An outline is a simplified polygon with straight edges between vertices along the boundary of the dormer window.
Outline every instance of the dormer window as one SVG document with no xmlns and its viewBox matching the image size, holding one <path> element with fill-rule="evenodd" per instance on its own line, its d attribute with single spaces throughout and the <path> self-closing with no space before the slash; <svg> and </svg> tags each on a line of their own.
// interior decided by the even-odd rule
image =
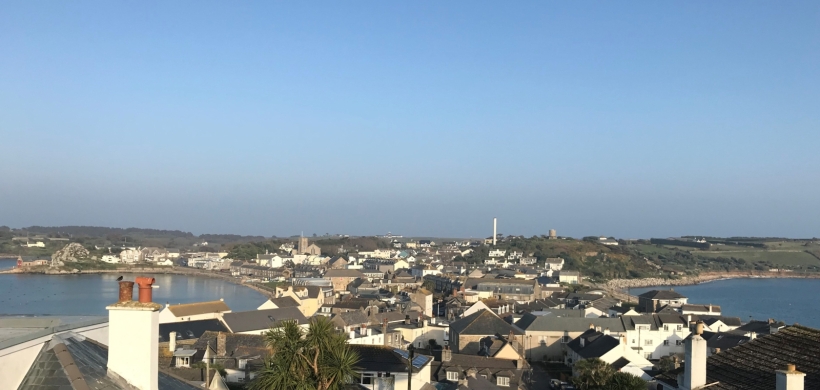
<svg viewBox="0 0 820 390">
<path fill-rule="evenodd" d="M 509 387 L 510 379 L 509 377 L 508 377 L 501 376 L 497 377 L 497 386 Z"/>
<path fill-rule="evenodd" d="M 459 375 L 457 371 L 448 371 L 447 374 L 447 380 L 455 382 L 459 380 Z"/>
</svg>

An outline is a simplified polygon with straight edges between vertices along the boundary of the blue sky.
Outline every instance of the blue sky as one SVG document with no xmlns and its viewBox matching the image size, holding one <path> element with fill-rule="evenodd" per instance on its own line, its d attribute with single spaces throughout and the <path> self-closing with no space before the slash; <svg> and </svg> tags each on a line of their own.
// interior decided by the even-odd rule
<svg viewBox="0 0 820 390">
<path fill-rule="evenodd" d="M 6 1 L 0 17 L 0 225 L 89 225 L 178 229 L 195 232 L 279 235 L 323 233 L 488 236 L 494 215 L 503 234 L 544 234 L 551 228 L 570 236 L 658 237 L 691 234 L 820 237 L 820 2 L 518 2 L 513 6 L 496 2 L 53 2 Z"/>
</svg>

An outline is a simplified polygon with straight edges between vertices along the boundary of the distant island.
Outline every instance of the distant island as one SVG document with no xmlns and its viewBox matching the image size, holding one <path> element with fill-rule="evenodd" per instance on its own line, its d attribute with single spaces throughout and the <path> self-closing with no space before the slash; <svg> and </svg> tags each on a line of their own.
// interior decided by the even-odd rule
<svg viewBox="0 0 820 390">
<path fill-rule="evenodd" d="M 448 264 L 458 262 L 470 265 L 494 267 L 498 264 L 542 268 L 549 259 L 562 258 L 565 270 L 579 271 L 586 279 L 597 283 L 611 280 L 650 279 L 686 281 L 699 275 L 792 273 L 796 275 L 820 273 L 820 239 L 686 236 L 673 238 L 625 239 L 594 236 L 580 238 L 560 237 L 552 233 L 530 237 L 497 234 L 494 247 L 491 236 L 483 239 L 427 238 L 421 239 L 389 235 L 382 236 L 312 235 L 307 237 L 316 247 L 317 254 L 333 257 L 377 250 L 407 251 L 413 255 Z M 47 260 L 70 244 L 86 249 L 81 260 L 92 263 L 90 269 L 106 256 L 116 256 L 126 250 L 154 250 L 157 257 L 166 252 L 168 258 L 188 258 L 188 254 L 239 261 L 255 260 L 259 256 L 292 248 L 299 235 L 286 238 L 224 234 L 195 234 L 174 230 L 72 226 L 45 227 L 33 226 L 20 229 L 0 227 L 0 256 Z M 100 268 L 116 268 L 109 264 Z"/>
</svg>

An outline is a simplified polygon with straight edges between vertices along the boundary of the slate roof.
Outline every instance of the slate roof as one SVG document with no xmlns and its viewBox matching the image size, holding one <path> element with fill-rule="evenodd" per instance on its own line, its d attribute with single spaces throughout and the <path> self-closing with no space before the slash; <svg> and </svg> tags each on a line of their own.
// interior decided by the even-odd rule
<svg viewBox="0 0 820 390">
<path fill-rule="evenodd" d="M 159 324 L 159 330 L 160 342 L 168 342 L 170 339 L 170 332 L 174 331 L 177 332 L 177 340 L 199 339 L 206 331 L 229 331 L 218 319 L 207 319 L 209 320 L 188 321 L 173 323 Z"/>
<path fill-rule="evenodd" d="M 495 382 L 497 376 L 506 376 L 510 377 L 510 388 L 517 388 L 522 378 L 524 371 L 527 367 L 518 367 L 518 361 L 516 360 L 452 353 L 451 357 L 449 361 L 437 361 L 432 363 L 431 368 L 431 381 L 436 382 L 443 382 L 447 381 L 446 371 L 458 371 L 461 379 L 467 378 L 466 371 L 470 369 L 476 370 L 478 376 L 483 375 L 488 375 L 488 379 L 491 383 Z"/>
<path fill-rule="evenodd" d="M 357 310 L 333 315 L 331 320 L 336 319 L 341 322 L 346 326 L 351 326 L 363 324 L 369 324 L 370 320 L 366 314 Z"/>
<path fill-rule="evenodd" d="M 669 290 L 652 290 L 645 293 L 639 295 L 639 298 L 645 298 L 653 300 L 665 300 L 674 299 L 687 298 L 671 289 Z"/>
<path fill-rule="evenodd" d="M 260 335 L 242 334 L 225 333 L 225 355 L 220 357 L 219 355 L 212 356 L 221 364 L 226 368 L 236 368 L 238 358 L 252 359 L 265 357 L 269 352 L 264 337 Z M 208 331 L 202 335 L 192 347 L 199 351 L 204 351 L 209 345 L 213 352 L 217 352 L 217 340 L 219 332 Z"/>
<path fill-rule="evenodd" d="M 236 333 L 267 329 L 278 324 L 282 321 L 291 320 L 295 320 L 299 325 L 307 324 L 308 320 L 298 308 L 294 307 L 272 309 L 227 313 L 223 314 L 223 321 L 232 332 Z"/>
<path fill-rule="evenodd" d="M 685 317 L 678 314 L 652 314 L 648 315 L 631 316 L 624 316 L 620 317 L 624 327 L 627 330 L 635 330 L 638 325 L 649 325 L 651 330 L 656 330 L 663 327 L 663 325 L 681 325 L 685 327 L 688 326 Z"/>
<path fill-rule="evenodd" d="M 719 348 L 723 351 L 725 351 L 747 342 L 750 341 L 750 337 L 738 334 L 719 332 L 721 333 L 715 332 L 704 331 L 702 336 L 707 342 L 707 346 L 712 349 Z"/>
<path fill-rule="evenodd" d="M 774 322 L 770 323 L 767 321 L 759 321 L 753 320 L 743 325 L 732 331 L 732 332 L 741 333 L 743 334 L 753 332 L 759 335 L 770 334 L 772 327 L 780 328 L 786 325 L 782 322 Z"/>
<path fill-rule="evenodd" d="M 346 277 L 359 278 L 364 277 L 364 274 L 358 270 L 352 269 L 329 269 L 323 276 L 324 278 L 339 277 Z"/>
<path fill-rule="evenodd" d="M 484 309 L 455 321 L 450 324 L 450 331 L 459 335 L 506 335 L 511 332 L 520 335 L 525 333 L 517 327 L 509 324 L 489 310 Z"/>
<path fill-rule="evenodd" d="M 729 326 L 733 326 L 740 327 L 742 324 L 740 317 L 721 316 L 701 315 L 692 315 L 692 320 L 695 321 L 699 320 L 709 325 L 714 324 L 715 320 L 719 320 L 725 324 Z"/>
<path fill-rule="evenodd" d="M 215 301 L 203 302 L 185 304 L 173 305 L 168 306 L 167 309 L 168 310 L 177 317 L 181 317 L 213 313 L 217 313 L 229 311 L 231 310 L 225 302 L 220 300 Z"/>
<path fill-rule="evenodd" d="M 528 331 L 567 331 L 576 332 L 588 330 L 591 324 L 602 329 L 609 328 L 611 332 L 624 332 L 625 328 L 620 318 L 579 318 L 565 317 L 543 316 L 538 316 L 525 327 L 521 329 Z"/>
<path fill-rule="evenodd" d="M 589 329 L 568 343 L 567 346 L 584 359 L 591 358 L 599 358 L 620 344 L 619 340 L 611 336 L 598 332 L 593 329 Z M 583 339 L 583 346 L 580 344 Z"/>
<path fill-rule="evenodd" d="M 271 302 L 279 308 L 292 307 L 296 307 L 300 306 L 300 303 L 296 301 L 296 300 L 289 296 L 284 296 L 286 297 L 274 298 L 270 299 Z"/>
<path fill-rule="evenodd" d="M 59 390 L 80 389 L 101 390 L 134 389 L 131 385 L 108 376 L 107 370 L 108 351 L 107 347 L 73 332 L 67 332 L 62 334 L 55 334 L 49 342 L 45 343 L 26 374 L 18 389 L 23 390 Z M 158 374 L 158 390 L 190 390 L 198 388 L 160 370 Z"/>
<path fill-rule="evenodd" d="M 809 389 L 820 389 L 820 339 L 820 330 L 796 325 L 784 328 L 773 334 L 760 337 L 731 349 L 712 356 L 707 359 L 707 383 L 720 382 L 711 386 L 709 390 L 769 390 L 775 388 L 776 370 L 782 370 L 788 364 L 795 364 L 798 371 L 806 374 L 804 388 Z"/>
<path fill-rule="evenodd" d="M 350 345 L 351 349 L 359 355 L 360 359 L 356 366 L 362 371 L 389 372 L 402 372 L 407 373 L 408 361 L 400 355 L 391 347 L 372 345 L 358 345 L 354 344 Z M 432 357 L 427 357 L 427 360 L 422 364 L 422 368 L 433 360 Z M 413 372 L 416 373 L 421 369 L 414 365 Z M 414 359 L 425 355 L 415 354 Z"/>
</svg>

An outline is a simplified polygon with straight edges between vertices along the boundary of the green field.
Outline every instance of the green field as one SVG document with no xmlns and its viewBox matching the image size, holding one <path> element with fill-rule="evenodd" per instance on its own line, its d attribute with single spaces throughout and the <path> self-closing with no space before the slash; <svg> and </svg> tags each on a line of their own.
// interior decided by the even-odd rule
<svg viewBox="0 0 820 390">
<path fill-rule="evenodd" d="M 693 254 L 705 257 L 728 257 L 741 258 L 750 262 L 756 262 L 760 261 L 769 262 L 776 265 L 791 266 L 820 266 L 820 260 L 808 253 L 795 250 L 755 250 L 747 249 L 743 250 L 698 251 L 692 251 Z"/>
</svg>

